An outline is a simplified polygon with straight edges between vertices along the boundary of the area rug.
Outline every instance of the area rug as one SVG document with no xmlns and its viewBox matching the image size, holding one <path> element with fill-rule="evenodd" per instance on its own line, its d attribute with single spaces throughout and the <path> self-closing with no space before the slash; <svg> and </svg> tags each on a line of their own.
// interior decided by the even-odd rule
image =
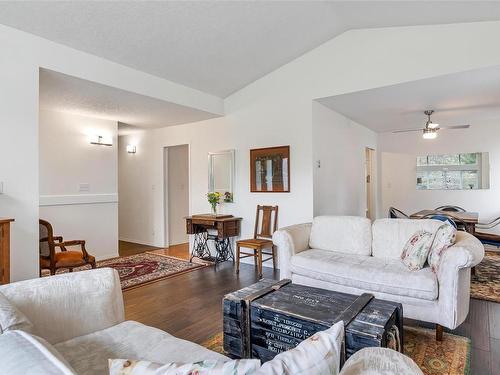
<svg viewBox="0 0 500 375">
<path fill-rule="evenodd" d="M 405 336 L 404 341 L 404 352 L 416 362 L 425 375 L 470 375 L 470 355 L 471 351 L 470 340 L 464 337 L 444 333 L 442 342 L 435 341 L 435 331 L 429 329 L 409 327 L 405 326 L 404 331 Z M 221 332 L 213 336 L 202 344 L 206 348 L 219 353 L 224 354 L 223 345 L 223 333 Z"/>
<path fill-rule="evenodd" d="M 164 255 L 155 254 L 146 252 L 139 254 L 128 256 L 113 258 L 96 262 L 97 268 L 110 267 L 118 271 L 120 278 L 122 291 L 175 276 L 205 267 L 207 264 L 198 263 L 194 263 Z M 91 266 L 84 266 L 73 269 L 74 271 L 89 270 Z M 68 269 L 62 269 L 56 273 L 67 273 Z M 48 276 L 48 270 L 44 270 L 41 276 Z"/>
<path fill-rule="evenodd" d="M 471 298 L 490 301 L 500 303 L 500 252 L 487 251 L 482 261 L 475 268 L 475 275 L 471 275 Z"/>
</svg>

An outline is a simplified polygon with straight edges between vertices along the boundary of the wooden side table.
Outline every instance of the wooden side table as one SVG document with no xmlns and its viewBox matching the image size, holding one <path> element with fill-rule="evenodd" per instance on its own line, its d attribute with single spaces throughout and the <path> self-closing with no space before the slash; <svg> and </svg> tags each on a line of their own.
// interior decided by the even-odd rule
<svg viewBox="0 0 500 375">
<path fill-rule="evenodd" d="M 10 281 L 10 223 L 15 220 L 11 218 L 0 218 L 0 284 L 8 284 Z"/>
<path fill-rule="evenodd" d="M 228 260 L 234 260 L 234 255 L 231 243 L 231 237 L 239 236 L 240 230 L 240 222 L 242 218 L 236 217 L 229 215 L 216 216 L 208 214 L 203 214 L 186 217 L 186 233 L 195 235 L 193 247 L 191 254 L 190 261 L 195 257 L 207 260 L 215 261 L 216 264 Z M 214 241 L 216 252 L 215 258 L 211 256 L 208 244 L 209 240 Z M 209 234 L 207 230 L 215 230 L 217 234 Z"/>
</svg>

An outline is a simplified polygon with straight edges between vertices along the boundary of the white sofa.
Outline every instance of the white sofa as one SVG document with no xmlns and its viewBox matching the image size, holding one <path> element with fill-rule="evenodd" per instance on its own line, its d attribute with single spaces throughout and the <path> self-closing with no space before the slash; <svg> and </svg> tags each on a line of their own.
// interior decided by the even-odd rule
<svg viewBox="0 0 500 375">
<path fill-rule="evenodd" d="M 54 347 L 62 356 L 77 374 L 86 374 L 91 375 L 108 374 L 108 359 L 141 359 L 159 363 L 182 362 L 194 362 L 209 359 L 228 360 L 228 358 L 194 343 L 177 338 L 161 330 L 132 321 L 125 321 L 121 286 L 117 272 L 110 268 L 78 272 L 30 280 L 0 286 L 0 292 L 33 323 L 32 333 L 44 339 Z M 53 372 L 42 369 L 40 360 L 30 374 L 48 374 Z M 11 351 L 11 355 L 20 355 L 16 345 L 16 350 Z M 24 373 L 9 371 L 9 374 Z M 22 360 L 31 361 L 30 357 Z"/>
<path fill-rule="evenodd" d="M 366 218 L 349 216 L 322 216 L 314 218 L 313 223 L 293 225 L 276 231 L 273 236 L 273 242 L 277 246 L 280 272 L 280 279 L 291 278 L 294 283 L 354 294 L 366 292 L 371 293 L 378 298 L 402 303 L 405 317 L 433 323 L 453 329 L 462 323 L 468 315 L 470 291 L 470 269 L 481 261 L 484 255 L 484 246 L 473 236 L 464 232 L 458 232 L 455 245 L 445 250 L 437 275 L 428 267 L 412 272 L 400 261 L 400 255 L 406 242 L 415 231 L 422 229 L 433 232 L 443 223 L 436 220 L 380 219 L 373 222 Z"/>
</svg>

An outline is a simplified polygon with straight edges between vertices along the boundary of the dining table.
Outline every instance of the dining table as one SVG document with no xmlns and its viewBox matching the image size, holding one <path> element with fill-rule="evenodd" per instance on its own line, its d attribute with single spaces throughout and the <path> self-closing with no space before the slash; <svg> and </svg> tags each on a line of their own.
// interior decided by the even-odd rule
<svg viewBox="0 0 500 375">
<path fill-rule="evenodd" d="M 429 217 L 435 215 L 441 215 L 451 217 L 452 219 L 455 218 L 459 221 L 465 225 L 465 231 L 473 235 L 474 235 L 475 231 L 475 225 L 478 223 L 479 215 L 477 212 L 460 212 L 450 211 L 430 210 L 422 210 L 410 215 L 410 218 L 415 219 L 420 219 L 424 217 L 428 218 Z"/>
</svg>

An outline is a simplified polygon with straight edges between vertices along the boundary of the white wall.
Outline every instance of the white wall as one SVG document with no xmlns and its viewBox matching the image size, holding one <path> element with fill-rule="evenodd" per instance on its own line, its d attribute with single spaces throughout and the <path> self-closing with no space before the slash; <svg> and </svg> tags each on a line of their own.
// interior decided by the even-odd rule
<svg viewBox="0 0 500 375">
<path fill-rule="evenodd" d="M 377 133 L 355 122 L 317 102 L 313 102 L 313 151 L 314 173 L 314 215 L 345 215 L 366 216 L 367 198 L 365 178 L 365 166 L 366 162 L 365 147 L 377 150 Z M 316 166 L 319 160 L 321 167 Z M 376 186 L 376 178 L 372 182 Z"/>
<path fill-rule="evenodd" d="M 0 198 L 0 215 L 16 217 L 12 235 L 13 253 L 11 257 L 12 279 L 17 280 L 38 275 L 38 129 L 38 68 L 42 67 L 133 92 L 221 114 L 224 106 L 227 117 L 151 132 L 157 139 L 146 138 L 150 163 L 136 162 L 145 167 L 139 172 L 132 172 L 144 179 L 146 190 L 160 184 L 162 152 L 161 146 L 185 143 L 191 144 L 191 212 L 207 211 L 204 195 L 206 191 L 206 151 L 233 148 L 237 150 L 235 203 L 228 210 L 244 217 L 243 234 L 249 235 L 256 203 L 275 203 L 280 205 L 280 225 L 309 220 L 313 215 L 312 110 L 312 99 L 500 64 L 500 49 L 495 48 L 500 30 L 500 22 L 478 23 L 349 31 L 298 58 L 228 97 L 225 101 L 203 93 L 7 27 L 0 26 L 0 46 L 2 53 L 0 61 L 0 123 L 2 133 L 0 137 L 0 161 L 8 160 L 12 163 L 0 163 L 0 181 L 4 181 L 6 191 Z M 251 194 L 248 190 L 248 148 L 291 144 L 292 192 L 288 194 Z M 162 193 L 150 192 L 152 205 L 141 219 L 152 221 L 156 229 L 163 228 Z M 429 45 L 439 45 L 429 59 Z"/>
<path fill-rule="evenodd" d="M 442 131 L 436 140 L 423 140 L 420 133 L 379 134 L 379 147 L 381 154 L 380 186 L 381 190 L 381 205 L 380 216 L 387 216 L 388 208 L 393 206 L 407 213 L 412 213 L 424 209 L 430 209 L 447 204 L 460 206 L 471 211 L 479 212 L 481 222 L 500 215 L 500 140 L 500 127 L 498 126 L 500 119 L 474 122 L 470 129 L 450 131 Z M 459 152 L 489 152 L 490 170 L 490 188 L 479 190 L 416 190 L 416 156 L 431 154 L 458 153 Z"/>
<path fill-rule="evenodd" d="M 223 101 L 213 96 L 109 61 L 5 26 L 0 25 L 0 181 L 4 183 L 4 194 L 0 194 L 0 216 L 16 218 L 11 233 L 11 280 L 15 281 L 38 276 L 38 234 L 39 200 L 38 126 L 38 76 L 40 67 L 49 69 L 110 86 L 218 114 L 223 114 Z"/>
<path fill-rule="evenodd" d="M 39 118 L 39 157 L 40 217 L 51 222 L 57 235 L 62 235 L 66 240 L 77 239 L 86 240 L 87 251 L 98 259 L 110 258 L 118 255 L 118 205 L 117 182 L 117 122 L 53 111 L 41 110 Z M 114 146 L 98 146 L 89 144 L 89 138 L 93 133 L 111 138 Z M 80 184 L 88 184 L 88 191 L 80 191 Z"/>
</svg>

